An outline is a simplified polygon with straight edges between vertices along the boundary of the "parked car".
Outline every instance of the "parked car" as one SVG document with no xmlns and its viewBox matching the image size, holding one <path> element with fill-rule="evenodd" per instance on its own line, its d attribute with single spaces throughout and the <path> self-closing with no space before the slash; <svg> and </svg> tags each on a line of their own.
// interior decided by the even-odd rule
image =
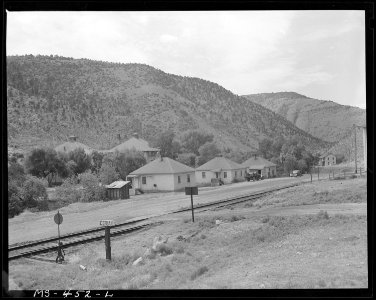
<svg viewBox="0 0 376 300">
<path fill-rule="evenodd" d="M 299 170 L 294 170 L 290 173 L 290 177 L 295 177 L 302 176 L 302 172 Z"/>
<path fill-rule="evenodd" d="M 245 177 L 246 180 L 249 181 L 256 181 L 264 178 L 262 177 L 264 176 L 262 176 L 256 172 L 252 172 L 254 173 L 247 173 Z"/>
</svg>

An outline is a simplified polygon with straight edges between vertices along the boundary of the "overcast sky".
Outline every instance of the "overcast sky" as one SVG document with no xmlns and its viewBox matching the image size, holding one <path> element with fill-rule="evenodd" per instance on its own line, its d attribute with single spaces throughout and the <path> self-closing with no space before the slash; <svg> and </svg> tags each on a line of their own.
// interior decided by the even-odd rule
<svg viewBox="0 0 376 300">
<path fill-rule="evenodd" d="M 128 63 L 145 63 L 169 73 L 200 78 L 214 82 L 239 95 L 268 92 L 293 91 L 321 100 L 331 100 L 341 104 L 366 108 L 365 85 L 365 11 L 219 11 L 205 12 L 7 12 L 7 55 L 40 54 L 45 55 L 56 54 L 62 56 Z"/>
</svg>

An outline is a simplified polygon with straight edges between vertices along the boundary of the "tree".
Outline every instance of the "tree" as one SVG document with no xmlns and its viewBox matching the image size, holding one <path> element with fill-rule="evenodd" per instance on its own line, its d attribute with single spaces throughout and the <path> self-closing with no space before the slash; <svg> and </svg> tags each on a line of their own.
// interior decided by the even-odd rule
<svg viewBox="0 0 376 300">
<path fill-rule="evenodd" d="M 44 201 L 48 200 L 47 192 L 46 189 L 45 184 L 41 179 L 34 176 L 29 175 L 25 181 L 21 189 L 20 193 L 20 197 L 22 200 L 25 207 L 29 208 L 38 206 L 38 201 Z"/>
<path fill-rule="evenodd" d="M 9 183 L 8 181 L 8 217 L 12 218 L 13 217 L 19 214 L 23 211 L 24 207 L 23 201 L 20 197 L 20 190 L 14 181 L 10 181 Z"/>
<path fill-rule="evenodd" d="M 160 150 L 160 155 L 163 157 L 169 157 L 175 159 L 180 151 L 181 145 L 180 147 L 180 143 L 175 140 L 174 141 L 175 136 L 174 132 L 171 130 L 167 130 L 158 135 L 156 139 L 153 143 L 154 147 L 159 148 Z"/>
<path fill-rule="evenodd" d="M 291 154 L 287 154 L 284 159 L 284 164 L 283 162 L 284 167 L 284 171 L 287 173 L 289 173 L 295 169 L 297 168 L 297 160 Z"/>
<path fill-rule="evenodd" d="M 125 180 L 127 175 L 132 172 L 136 170 L 146 164 L 146 160 L 142 152 L 133 149 L 131 150 L 127 150 L 123 153 L 118 153 L 117 157 L 116 155 L 115 162 L 116 170 L 119 174 L 122 179 Z"/>
<path fill-rule="evenodd" d="M 64 161 L 59 158 L 55 150 L 49 149 L 38 148 L 31 151 L 30 155 L 28 155 L 26 159 L 25 164 L 27 170 L 29 174 L 39 177 L 48 179 L 48 185 L 51 186 L 53 178 L 58 174 L 62 177 L 67 176 L 67 171 L 66 166 Z"/>
<path fill-rule="evenodd" d="M 198 160 L 198 164 L 201 165 L 207 162 L 215 157 L 219 154 L 220 154 L 220 150 L 218 148 L 215 143 L 211 142 L 212 143 L 206 143 L 199 148 L 199 153 L 200 155 Z"/>
<path fill-rule="evenodd" d="M 81 190 L 78 189 L 78 178 L 74 175 L 65 179 L 61 186 L 56 187 L 56 197 L 64 203 L 70 203 L 79 202 L 81 199 L 82 195 Z"/>
<path fill-rule="evenodd" d="M 25 171 L 24 170 L 23 166 L 16 162 L 10 162 L 8 165 L 8 183 L 12 182 L 17 186 L 19 187 L 22 186 L 22 185 L 26 179 Z"/>
<path fill-rule="evenodd" d="M 270 152 L 272 148 L 272 140 L 265 138 L 259 142 L 259 151 L 261 155 L 265 158 L 270 158 Z"/>
<path fill-rule="evenodd" d="M 103 163 L 98 173 L 99 175 L 100 182 L 105 185 L 109 184 L 119 179 L 119 174 L 113 166 L 107 163 Z"/>
<path fill-rule="evenodd" d="M 95 151 L 91 154 L 92 162 L 92 171 L 96 173 L 98 173 L 102 165 L 104 154 L 101 153 L 97 151 Z"/>
<path fill-rule="evenodd" d="M 105 187 L 100 185 L 98 177 L 93 174 L 94 173 L 88 172 L 87 172 L 80 174 L 78 177 L 81 184 L 83 188 L 82 190 L 82 194 L 81 201 L 85 202 L 102 201 L 106 199 L 106 191 Z"/>
<path fill-rule="evenodd" d="M 177 162 L 178 161 L 195 169 L 196 163 L 197 156 L 193 153 L 180 153 L 177 158 Z"/>
<path fill-rule="evenodd" d="M 190 152 L 196 154 L 198 157 L 199 153 L 199 148 L 206 143 L 209 143 L 213 141 L 214 137 L 212 134 L 208 134 L 202 133 L 198 131 L 189 131 L 183 135 L 182 140 L 182 145 L 185 150 L 185 152 Z"/>
<path fill-rule="evenodd" d="M 77 165 L 74 171 L 76 175 L 77 174 L 83 173 L 91 167 L 91 160 L 90 156 L 85 153 L 84 149 L 80 148 L 77 148 L 75 149 L 69 153 L 68 158 L 69 156 L 69 160 L 73 160 L 76 164 Z"/>
</svg>

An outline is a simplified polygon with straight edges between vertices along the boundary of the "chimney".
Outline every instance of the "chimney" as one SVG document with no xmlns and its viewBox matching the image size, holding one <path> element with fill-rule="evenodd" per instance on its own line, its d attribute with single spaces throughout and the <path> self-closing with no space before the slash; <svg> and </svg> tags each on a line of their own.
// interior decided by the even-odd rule
<svg viewBox="0 0 376 300">
<path fill-rule="evenodd" d="M 139 138 L 139 136 L 137 132 L 132 135 L 137 139 Z"/>
<path fill-rule="evenodd" d="M 77 140 L 77 136 L 72 136 L 74 135 L 70 136 L 69 137 L 69 141 L 72 142 L 76 142 Z"/>
</svg>

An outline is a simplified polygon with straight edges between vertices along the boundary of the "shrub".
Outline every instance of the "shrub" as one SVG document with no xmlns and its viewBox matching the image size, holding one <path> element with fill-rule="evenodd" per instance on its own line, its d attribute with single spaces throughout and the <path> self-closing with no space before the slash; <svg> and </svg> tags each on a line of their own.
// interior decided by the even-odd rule
<svg viewBox="0 0 376 300">
<path fill-rule="evenodd" d="M 193 280 L 200 276 L 209 270 L 208 269 L 206 266 L 202 266 L 204 267 L 201 267 L 194 272 L 193 272 L 191 276 L 191 280 Z"/>
<path fill-rule="evenodd" d="M 38 206 L 38 201 L 43 201 L 48 199 L 48 198 L 45 185 L 45 181 L 42 180 L 36 177 L 29 175 L 23 185 L 21 189 L 20 196 L 23 201 L 25 207 L 29 208 Z"/>
<path fill-rule="evenodd" d="M 101 186 L 100 186 L 98 178 L 93 174 L 90 172 L 85 172 L 87 173 L 80 174 L 79 177 L 78 177 L 83 188 L 81 201 L 83 202 L 87 202 L 102 201 L 106 199 L 106 192 L 105 187 Z"/>
<path fill-rule="evenodd" d="M 10 182 L 8 185 L 8 204 L 9 202 L 8 209 L 8 216 L 11 218 L 19 214 L 23 211 L 24 207 L 23 202 L 19 196 L 19 190 L 15 184 L 16 183 Z"/>
<path fill-rule="evenodd" d="M 321 219 L 329 219 L 329 215 L 328 215 L 327 211 L 320 210 L 320 211 L 317 215 L 318 218 Z"/>
<path fill-rule="evenodd" d="M 77 180 L 78 179 L 74 176 L 68 178 L 64 181 L 62 185 L 56 188 L 56 194 L 59 199 L 66 203 L 72 203 L 77 202 L 81 200 L 81 197 L 82 191 L 78 189 Z"/>
</svg>

